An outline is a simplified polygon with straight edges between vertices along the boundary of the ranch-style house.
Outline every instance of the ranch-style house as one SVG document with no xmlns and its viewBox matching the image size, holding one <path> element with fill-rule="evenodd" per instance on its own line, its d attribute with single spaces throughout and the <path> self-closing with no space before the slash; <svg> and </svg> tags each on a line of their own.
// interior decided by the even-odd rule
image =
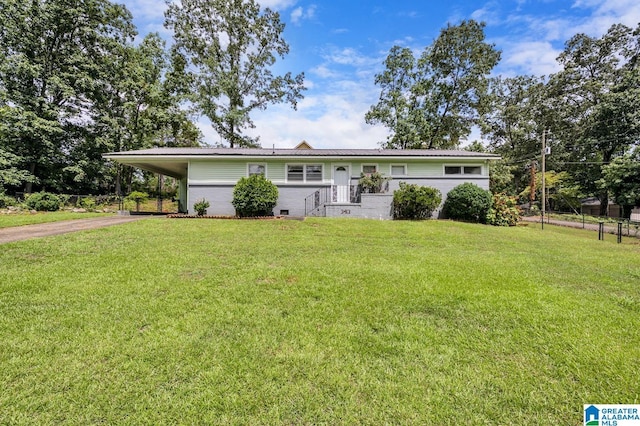
<svg viewBox="0 0 640 426">
<path fill-rule="evenodd" d="M 262 174 L 276 185 L 279 191 L 278 202 L 274 209 L 275 215 L 350 217 L 364 217 L 382 219 L 390 219 L 393 192 L 403 182 L 433 187 L 440 190 L 444 199 L 451 189 L 464 182 L 471 182 L 485 189 L 489 188 L 489 161 L 500 159 L 497 155 L 457 150 L 396 150 L 374 149 L 312 149 L 306 142 L 293 149 L 237 148 L 157 148 L 106 154 L 105 158 L 145 170 L 176 178 L 179 182 L 179 210 L 183 213 L 194 213 L 193 203 L 204 198 L 210 203 L 207 215 L 235 215 L 232 203 L 233 189 L 239 179 L 254 174 Z M 389 178 L 380 194 L 363 194 L 357 182 L 363 174 L 370 174 L 376 172 Z M 433 215 L 439 215 L 440 208 Z"/>
</svg>

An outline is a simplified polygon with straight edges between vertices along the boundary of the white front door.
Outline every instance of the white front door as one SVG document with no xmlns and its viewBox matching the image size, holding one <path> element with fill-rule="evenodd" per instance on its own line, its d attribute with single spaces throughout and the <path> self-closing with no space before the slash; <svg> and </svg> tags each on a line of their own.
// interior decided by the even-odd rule
<svg viewBox="0 0 640 426">
<path fill-rule="evenodd" d="M 332 193 L 332 201 L 338 203 L 348 203 L 350 199 L 349 194 L 349 170 L 347 166 L 334 166 L 333 176 L 334 180 L 334 185 Z"/>
</svg>

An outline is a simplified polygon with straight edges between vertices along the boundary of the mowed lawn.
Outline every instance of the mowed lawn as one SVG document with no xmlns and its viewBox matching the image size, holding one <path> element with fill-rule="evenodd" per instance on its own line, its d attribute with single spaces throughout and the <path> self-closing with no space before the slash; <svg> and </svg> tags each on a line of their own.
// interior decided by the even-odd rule
<svg viewBox="0 0 640 426">
<path fill-rule="evenodd" d="M 442 221 L 410 222 L 322 219 L 299 221 L 263 221 L 150 219 L 118 226 L 0 246 L 0 424 L 551 424 L 580 425 L 585 403 L 640 403 L 640 247 L 635 239 L 617 245 L 613 236 L 597 242 L 597 233 L 551 227 L 499 228 Z"/>
<path fill-rule="evenodd" d="M 112 213 L 98 213 L 94 212 L 76 213 L 68 211 L 58 211 L 54 212 L 46 212 L 31 213 L 27 212 L 8 214 L 0 214 L 0 229 L 9 227 L 27 225 L 55 222 L 66 220 L 83 219 L 98 217 L 114 216 Z"/>
</svg>

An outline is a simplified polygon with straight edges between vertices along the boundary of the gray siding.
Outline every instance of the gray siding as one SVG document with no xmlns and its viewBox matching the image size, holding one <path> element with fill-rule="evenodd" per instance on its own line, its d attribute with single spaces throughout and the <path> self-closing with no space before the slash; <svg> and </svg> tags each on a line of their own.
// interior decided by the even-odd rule
<svg viewBox="0 0 640 426">
<path fill-rule="evenodd" d="M 482 166 L 482 175 L 443 176 L 445 164 L 454 164 L 443 161 L 401 162 L 387 161 L 353 161 L 341 164 L 350 164 L 352 177 L 351 185 L 357 184 L 362 164 L 377 164 L 380 172 L 389 176 L 392 164 L 405 164 L 407 176 L 393 178 L 389 183 L 390 193 L 385 197 L 379 197 L 365 201 L 360 205 L 348 207 L 328 206 L 326 212 L 328 216 L 347 216 L 381 218 L 390 218 L 392 194 L 399 187 L 399 183 L 403 181 L 424 186 L 430 186 L 440 190 L 444 199 L 449 191 L 461 183 L 472 182 L 484 189 L 489 189 L 488 166 L 484 163 L 468 161 L 462 164 Z M 247 164 L 260 161 L 229 160 L 217 162 L 199 161 L 190 163 L 186 205 L 190 214 L 194 213 L 193 203 L 203 198 L 209 201 L 211 205 L 206 214 L 211 215 L 235 215 L 235 210 L 232 205 L 233 188 L 238 180 L 247 175 Z M 323 164 L 324 182 L 306 183 L 286 183 L 286 164 L 294 163 L 279 159 L 262 163 L 267 165 L 267 178 L 271 180 L 278 186 L 279 194 L 278 202 L 274 209 L 276 215 L 286 210 L 290 216 L 305 216 L 305 198 L 314 193 L 318 188 L 331 186 L 333 163 L 326 161 L 302 161 L 294 164 Z M 439 208 L 433 216 L 441 214 Z"/>
</svg>

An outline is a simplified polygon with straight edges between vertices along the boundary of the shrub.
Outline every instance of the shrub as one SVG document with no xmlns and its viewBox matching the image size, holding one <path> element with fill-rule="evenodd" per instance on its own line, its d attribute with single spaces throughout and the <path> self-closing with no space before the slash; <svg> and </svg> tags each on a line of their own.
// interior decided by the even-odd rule
<svg viewBox="0 0 640 426">
<path fill-rule="evenodd" d="M 146 192 L 134 191 L 133 190 L 126 198 L 125 196 L 125 200 L 131 201 L 135 201 L 136 205 L 136 211 L 140 211 L 140 204 L 145 201 L 149 198 L 149 196 Z"/>
<path fill-rule="evenodd" d="M 236 210 L 236 214 L 241 217 L 269 216 L 273 214 L 273 209 L 277 202 L 278 196 L 278 190 L 276 186 L 262 175 L 251 175 L 253 176 L 241 178 L 234 188 L 232 203 Z"/>
<path fill-rule="evenodd" d="M 1 192 L 0 193 L 0 208 L 5 208 L 10 206 L 14 206 L 16 204 L 16 200 L 12 197 Z"/>
<path fill-rule="evenodd" d="M 71 199 L 71 195 L 65 194 L 57 194 L 57 195 L 60 200 L 60 204 L 62 208 L 67 207 L 69 204 L 69 200 Z"/>
<path fill-rule="evenodd" d="M 210 203 L 206 200 L 204 198 L 200 200 L 199 200 L 194 203 L 193 207 L 196 212 L 198 216 L 203 216 L 207 213 L 207 208 L 210 207 Z"/>
<path fill-rule="evenodd" d="M 393 199 L 393 215 L 394 219 L 408 219 L 413 220 L 426 219 L 430 218 L 435 210 L 440 204 L 442 199 L 440 191 L 434 188 L 412 184 L 408 184 L 404 182 L 400 182 L 399 189 L 394 192 Z"/>
<path fill-rule="evenodd" d="M 391 179 L 388 177 L 384 177 L 381 173 L 375 172 L 367 175 L 361 172 L 361 176 L 358 182 L 362 189 L 362 193 L 381 193 L 383 190 L 383 186 Z"/>
<path fill-rule="evenodd" d="M 444 213 L 446 217 L 456 220 L 468 221 L 478 223 L 486 223 L 487 215 L 492 203 L 491 195 L 489 191 L 483 189 L 472 183 L 467 182 L 457 186 L 450 191 L 444 204 Z"/>
<path fill-rule="evenodd" d="M 487 223 L 496 226 L 515 226 L 520 219 L 520 211 L 517 205 L 517 198 L 509 196 L 503 193 L 499 193 L 494 195 L 493 196 L 492 205 L 487 215 Z"/>
<path fill-rule="evenodd" d="M 56 195 L 51 193 L 43 192 L 33 193 L 26 198 L 25 203 L 27 207 L 33 210 L 40 211 L 56 211 L 60 209 L 61 203 L 60 198 Z"/>
<path fill-rule="evenodd" d="M 85 197 L 80 200 L 80 207 L 81 207 L 88 211 L 94 211 L 97 207 L 97 203 L 95 198 L 93 197 Z"/>
</svg>

